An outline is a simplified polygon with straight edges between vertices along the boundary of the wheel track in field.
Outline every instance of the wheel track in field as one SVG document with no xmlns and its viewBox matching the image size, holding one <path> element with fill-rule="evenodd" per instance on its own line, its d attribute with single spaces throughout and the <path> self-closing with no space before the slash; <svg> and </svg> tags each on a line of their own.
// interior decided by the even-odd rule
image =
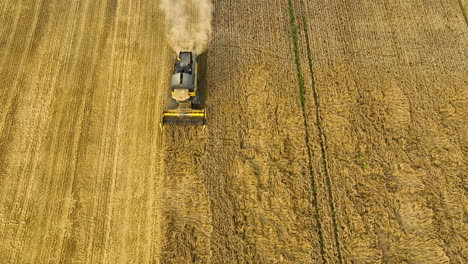
<svg viewBox="0 0 468 264">
<path fill-rule="evenodd" d="M 313 68 L 307 21 L 304 12 L 304 1 L 300 0 L 300 13 L 302 22 L 304 26 L 303 31 L 306 39 L 307 63 L 310 73 L 312 91 L 314 99 L 316 125 L 317 127 L 322 159 L 326 181 L 327 191 L 329 198 L 329 203 L 331 210 L 331 214 L 333 229 L 333 234 L 337 251 L 337 256 L 339 263 L 343 263 L 337 226 L 336 214 L 331 184 L 331 180 L 328 168 L 328 164 L 326 150 L 325 146 L 326 142 L 326 136 L 321 123 L 320 106 L 318 99 L 318 92 L 315 83 L 315 78 Z M 312 157 L 310 145 L 310 136 L 308 131 L 309 125 L 305 109 L 304 82 L 300 67 L 299 50 L 297 41 L 294 8 L 291 0 L 288 0 L 291 21 L 291 27 L 293 43 L 293 48 L 295 55 L 295 61 L 297 69 L 298 82 L 304 123 L 304 127 L 306 128 L 305 137 L 309 161 L 309 170 L 311 175 L 311 179 L 313 198 L 312 202 L 317 213 L 315 215 L 317 230 L 320 241 L 320 249 L 322 256 L 322 261 L 326 264 L 324 244 L 323 233 L 320 220 L 320 216 L 318 213 L 318 200 L 315 180 L 312 165 Z"/>
<path fill-rule="evenodd" d="M 312 203 L 316 212 L 314 216 L 315 220 L 316 220 L 317 232 L 319 236 L 319 242 L 322 261 L 325 264 L 325 256 L 323 240 L 323 235 L 321 226 L 320 217 L 318 211 L 316 184 L 315 180 L 313 176 L 313 171 L 311 162 L 312 160 L 311 151 L 309 142 L 310 142 L 308 130 L 308 124 L 304 107 L 304 102 L 303 87 L 304 83 L 302 78 L 302 74 L 300 68 L 300 63 L 298 60 L 299 57 L 298 50 L 297 36 L 295 35 L 296 31 L 294 11 L 291 0 L 289 0 L 288 3 L 292 35 L 293 47 L 295 54 L 295 62 L 296 66 L 298 83 L 300 95 L 301 106 L 305 131 L 305 142 L 307 147 L 308 163 L 308 169 L 310 174 L 311 180 L 312 189 L 313 197 Z"/>
<path fill-rule="evenodd" d="M 335 207 L 333 199 L 333 195 L 331 185 L 331 180 L 328 168 L 328 163 L 326 151 L 325 147 L 326 141 L 326 136 L 321 122 L 320 107 L 318 99 L 318 92 L 315 83 L 315 78 L 313 68 L 310 43 L 309 38 L 308 30 L 308 26 L 304 11 L 304 1 L 300 0 L 301 10 L 301 15 L 302 21 L 304 25 L 304 31 L 306 42 L 308 65 L 311 76 L 313 96 L 314 98 L 316 117 L 317 123 L 316 123 L 319 134 L 321 152 L 328 190 L 330 207 L 331 207 L 331 212 L 333 227 L 335 242 L 336 244 L 339 263 L 343 263 L 343 260 L 340 247 L 340 243 L 338 235 L 336 215 Z"/>
<path fill-rule="evenodd" d="M 467 25 L 468 27 L 468 17 L 466 13 L 466 6 L 464 5 L 468 4 L 466 1 L 467 0 L 458 0 L 458 3 L 459 5 L 464 18 L 465 22 Z M 462 2 L 465 1 L 465 3 Z"/>
</svg>

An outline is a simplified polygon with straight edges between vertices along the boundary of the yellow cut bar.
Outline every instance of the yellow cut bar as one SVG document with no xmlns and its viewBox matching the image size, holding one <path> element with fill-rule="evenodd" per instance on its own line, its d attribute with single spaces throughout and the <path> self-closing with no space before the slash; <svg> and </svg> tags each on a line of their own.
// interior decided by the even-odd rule
<svg viewBox="0 0 468 264">
<path fill-rule="evenodd" d="M 197 94 L 194 92 L 190 92 L 187 94 L 191 97 L 193 97 Z M 174 96 L 174 92 L 171 92 L 172 96 Z"/>
<path fill-rule="evenodd" d="M 164 116 L 173 117 L 183 116 L 198 117 L 204 117 L 205 115 L 205 113 L 203 112 L 194 112 L 190 113 L 184 112 L 166 112 L 165 111 Z"/>
<path fill-rule="evenodd" d="M 163 113 L 163 121 L 162 119 L 163 124 L 189 125 L 205 125 L 205 121 L 206 115 L 205 111 L 195 110 L 195 111 L 188 109 L 186 111 L 182 110 L 168 111 Z"/>
</svg>

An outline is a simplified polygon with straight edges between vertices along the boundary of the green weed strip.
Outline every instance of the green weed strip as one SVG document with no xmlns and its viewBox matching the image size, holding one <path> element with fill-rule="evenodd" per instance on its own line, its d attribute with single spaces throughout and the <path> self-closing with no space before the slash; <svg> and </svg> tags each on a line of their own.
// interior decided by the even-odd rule
<svg viewBox="0 0 468 264">
<path fill-rule="evenodd" d="M 312 190 L 313 198 L 312 202 L 316 212 L 314 216 L 316 223 L 319 239 L 320 249 L 322 257 L 322 262 L 326 262 L 325 258 L 324 243 L 322 228 L 320 218 L 317 193 L 317 186 L 312 167 L 312 158 L 310 146 L 310 138 L 308 130 L 308 123 L 305 108 L 305 94 L 304 81 L 300 66 L 300 60 L 296 22 L 296 18 L 294 14 L 294 8 L 292 4 L 292 0 L 288 0 L 288 5 L 290 20 L 290 28 L 293 47 L 294 59 L 296 66 L 296 70 L 299 89 L 299 98 L 302 110 L 304 125 L 306 129 L 305 134 L 305 139 L 307 147 L 309 162 L 309 170 L 311 177 Z M 324 134 L 319 111 L 318 93 L 316 88 L 314 74 L 312 66 L 312 59 L 309 39 L 307 22 L 304 11 L 304 5 L 303 0 L 300 0 L 301 8 L 301 16 L 304 27 L 304 31 L 306 40 L 307 54 L 308 64 L 311 75 L 312 89 L 316 111 L 316 122 L 319 134 L 320 144 L 323 163 L 326 176 L 326 181 L 329 197 L 329 202 L 331 210 L 332 222 L 334 232 L 334 236 L 339 263 L 343 263 L 340 246 L 337 228 L 336 214 L 331 185 L 331 181 L 328 169 L 325 147 L 325 136 Z"/>
</svg>

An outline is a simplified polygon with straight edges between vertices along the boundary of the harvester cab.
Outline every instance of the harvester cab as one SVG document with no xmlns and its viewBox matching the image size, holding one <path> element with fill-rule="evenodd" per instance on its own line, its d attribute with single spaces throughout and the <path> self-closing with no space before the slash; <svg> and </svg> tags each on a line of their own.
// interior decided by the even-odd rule
<svg viewBox="0 0 468 264">
<path fill-rule="evenodd" d="M 198 89 L 198 75 L 197 56 L 192 52 L 180 52 L 176 58 L 174 66 L 174 69 L 171 80 L 171 96 L 173 101 L 177 102 L 177 107 L 173 109 L 166 109 L 163 114 L 163 124 L 200 125 L 205 125 L 205 111 L 201 106 L 200 97 Z"/>
</svg>

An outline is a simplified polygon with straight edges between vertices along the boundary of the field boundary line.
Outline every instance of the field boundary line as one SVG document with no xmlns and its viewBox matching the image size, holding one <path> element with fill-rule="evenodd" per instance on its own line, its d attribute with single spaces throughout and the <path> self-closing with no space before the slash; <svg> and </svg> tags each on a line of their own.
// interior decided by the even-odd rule
<svg viewBox="0 0 468 264">
<path fill-rule="evenodd" d="M 310 137 L 308 129 L 309 125 L 307 120 L 305 108 L 304 85 L 304 81 L 302 75 L 300 67 L 300 60 L 298 44 L 296 21 L 292 0 L 288 0 L 288 7 L 290 19 L 290 29 L 294 55 L 294 59 L 296 67 L 296 71 L 298 83 L 299 91 L 299 98 L 301 105 L 301 109 L 303 120 L 303 124 L 305 128 L 305 141 L 307 150 L 308 160 L 308 168 L 310 175 L 312 191 L 312 203 L 316 212 L 314 215 L 314 217 L 316 224 L 316 230 L 318 234 L 319 238 L 319 242 L 322 261 L 324 263 L 326 263 L 324 247 L 324 242 L 321 222 L 318 207 L 317 189 L 316 180 L 315 181 L 312 165 L 312 157 L 310 143 Z"/>
</svg>

